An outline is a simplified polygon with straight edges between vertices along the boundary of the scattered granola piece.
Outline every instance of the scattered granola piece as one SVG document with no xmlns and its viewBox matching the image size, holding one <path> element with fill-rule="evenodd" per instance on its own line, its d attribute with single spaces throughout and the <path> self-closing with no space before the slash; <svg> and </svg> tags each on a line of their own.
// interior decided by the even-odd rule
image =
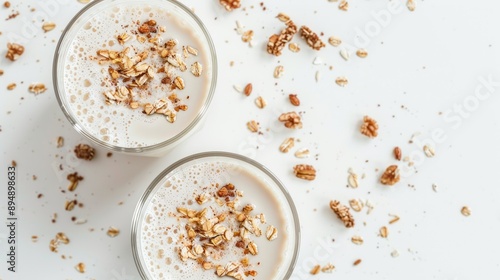
<svg viewBox="0 0 500 280">
<path fill-rule="evenodd" d="M 297 98 L 297 94 L 289 94 L 289 99 L 291 104 L 295 106 L 299 106 L 300 105 L 300 101 L 298 97 Z"/>
<path fill-rule="evenodd" d="M 311 29 L 306 26 L 301 26 L 300 31 L 300 36 L 306 40 L 307 44 L 315 50 L 319 50 L 324 47 L 325 47 L 325 45 L 321 40 L 318 35 L 311 30 Z"/>
<path fill-rule="evenodd" d="M 402 157 L 402 153 L 401 148 L 397 147 L 395 147 L 393 151 L 394 156 L 396 160 L 400 161 Z"/>
<path fill-rule="evenodd" d="M 340 56 L 346 61 L 348 61 L 350 57 L 349 51 L 345 48 L 341 48 L 341 50 L 339 52 Z"/>
<path fill-rule="evenodd" d="M 329 263 L 329 264 L 326 265 L 321 268 L 321 271 L 324 273 L 332 273 L 335 268 L 335 266 L 334 265 Z"/>
<path fill-rule="evenodd" d="M 61 136 L 60 135 L 57 139 L 57 148 L 60 148 L 64 146 L 64 138 Z"/>
<path fill-rule="evenodd" d="M 407 8 L 411 11 L 413 12 L 415 10 L 416 6 L 415 2 L 413 1 L 415 0 L 408 0 L 407 3 Z"/>
<path fill-rule="evenodd" d="M 381 237 L 383 238 L 387 238 L 388 236 L 388 230 L 386 226 L 384 226 L 380 228 L 379 232 Z"/>
<path fill-rule="evenodd" d="M 360 200 L 356 199 L 351 199 L 350 201 L 349 199 L 349 204 L 352 209 L 357 212 L 360 212 L 362 209 L 364 205 L 363 204 Z"/>
<path fill-rule="evenodd" d="M 5 8 L 9 8 L 11 5 L 12 4 L 8 1 L 5 1 L 3 5 Z"/>
<path fill-rule="evenodd" d="M 301 117 L 295 112 L 287 112 L 289 113 L 284 113 L 279 116 L 279 121 L 283 122 L 285 126 L 285 127 L 293 129 L 301 129 L 302 127 Z"/>
<path fill-rule="evenodd" d="M 200 62 L 196 62 L 191 65 L 191 72 L 194 76 L 198 77 L 201 76 L 202 72 L 203 69 L 202 64 L 198 63 Z"/>
<path fill-rule="evenodd" d="M 399 171 L 397 165 L 390 165 L 390 166 L 386 168 L 385 172 L 383 173 L 381 177 L 380 182 L 385 185 L 393 185 L 400 181 L 400 176 Z"/>
<path fill-rule="evenodd" d="M 463 215 L 467 217 L 471 215 L 471 211 L 469 207 L 467 206 L 463 206 L 461 209 L 462 216 Z"/>
<path fill-rule="evenodd" d="M 360 132 L 364 135 L 370 138 L 374 138 L 377 137 L 378 133 L 378 129 L 379 127 L 376 121 L 372 118 L 368 116 L 364 116 L 363 121 L 363 123 L 360 128 Z"/>
<path fill-rule="evenodd" d="M 273 226 L 269 224 L 266 230 L 266 238 L 270 241 L 271 241 L 277 238 L 278 234 L 278 230 Z"/>
<path fill-rule="evenodd" d="M 362 237 L 358 236 L 353 236 L 351 239 L 352 243 L 356 244 L 357 245 L 362 245 L 364 241 Z"/>
<path fill-rule="evenodd" d="M 330 36 L 332 37 L 329 37 L 328 41 L 331 45 L 335 47 L 339 46 L 342 42 L 343 41 L 339 38 L 334 36 Z"/>
<path fill-rule="evenodd" d="M 32 237 L 31 238 L 33 243 L 36 243 L 38 240 L 38 236 L 36 235 L 32 235 Z"/>
<path fill-rule="evenodd" d="M 355 260 L 356 261 L 352 264 L 355 266 L 359 265 L 360 264 L 362 260 L 360 259 L 359 259 Z"/>
<path fill-rule="evenodd" d="M 252 41 L 254 35 L 254 31 L 252 30 L 248 30 L 243 33 L 241 38 L 243 42 L 247 43 L 251 41 Z"/>
<path fill-rule="evenodd" d="M 39 83 L 35 84 L 31 84 L 28 89 L 30 92 L 35 94 L 36 95 L 43 93 L 47 90 L 47 89 L 43 83 Z"/>
<path fill-rule="evenodd" d="M 361 58 L 366 58 L 368 54 L 368 52 L 364 49 L 359 49 L 356 51 L 356 55 Z"/>
<path fill-rule="evenodd" d="M 248 96 L 252 93 L 253 89 L 253 87 L 252 83 L 248 83 L 245 87 L 243 91 L 243 93 L 247 96 Z"/>
<path fill-rule="evenodd" d="M 437 192 L 438 190 L 438 185 L 436 184 L 432 184 L 432 188 L 434 192 Z"/>
<path fill-rule="evenodd" d="M 293 137 L 289 137 L 284 140 L 280 146 L 279 149 L 281 152 L 286 153 L 293 147 L 295 143 L 295 139 Z"/>
<path fill-rule="evenodd" d="M 78 175 L 78 172 L 75 172 L 67 175 L 67 180 L 70 181 L 70 185 L 68 186 L 68 190 L 71 192 L 75 190 L 77 187 L 79 183 L 79 181 L 81 181 L 85 178 L 82 176 Z"/>
<path fill-rule="evenodd" d="M 389 224 L 391 224 L 395 223 L 400 220 L 400 217 L 396 215 L 392 215 L 393 217 L 389 222 Z"/>
<path fill-rule="evenodd" d="M 52 30 L 56 27 L 56 24 L 53 22 L 44 22 L 42 26 L 42 30 L 43 28 L 44 32 L 48 32 Z"/>
<path fill-rule="evenodd" d="M 15 43 L 8 43 L 7 46 L 8 50 L 7 51 L 6 58 L 12 61 L 16 61 L 24 52 L 24 50 L 25 50 L 23 46 Z"/>
<path fill-rule="evenodd" d="M 424 145 L 423 150 L 426 156 L 430 158 L 435 156 L 435 150 L 431 147 L 427 145 Z"/>
<path fill-rule="evenodd" d="M 289 50 L 296 53 L 300 51 L 300 46 L 296 43 L 290 43 L 289 46 Z"/>
<path fill-rule="evenodd" d="M 354 226 L 355 225 L 355 221 L 353 217 L 350 212 L 349 208 L 341 204 L 340 203 L 340 202 L 336 200 L 332 200 L 330 203 L 330 208 L 344 224 L 346 228 L 350 228 Z"/>
<path fill-rule="evenodd" d="M 77 204 L 77 201 L 76 200 L 72 200 L 70 201 L 66 201 L 65 204 L 65 210 L 68 211 L 72 211 Z"/>
<path fill-rule="evenodd" d="M 7 90 L 14 90 L 16 87 L 17 86 L 16 83 L 11 83 L 7 85 Z"/>
<path fill-rule="evenodd" d="M 94 158 L 95 152 L 94 148 L 86 144 L 79 144 L 75 147 L 74 151 L 77 158 L 86 160 L 90 161 Z"/>
<path fill-rule="evenodd" d="M 75 266 L 75 268 L 76 270 L 81 273 L 85 273 L 85 264 L 81 262 L 79 263 Z"/>
<path fill-rule="evenodd" d="M 254 133 L 258 132 L 259 128 L 259 123 L 254 120 L 250 120 L 252 121 L 247 122 L 247 127 L 250 131 Z"/>
<path fill-rule="evenodd" d="M 310 274 L 315 275 L 317 275 L 321 270 L 321 266 L 319 265 L 315 265 L 310 272 Z"/>
<path fill-rule="evenodd" d="M 339 4 L 338 8 L 343 11 L 348 11 L 349 5 L 348 1 L 344 0 L 342 0 Z"/>
<path fill-rule="evenodd" d="M 240 0 L 220 0 L 220 4 L 228 11 L 231 11 L 235 9 L 240 8 L 241 5 Z"/>
<path fill-rule="evenodd" d="M 293 170 L 296 177 L 299 178 L 306 180 L 310 180 L 311 181 L 315 179 L 316 177 L 316 172 L 315 168 L 311 165 L 300 164 L 295 166 L 294 166 Z"/>
<path fill-rule="evenodd" d="M 267 52 L 270 54 L 277 56 L 281 55 L 283 49 L 287 43 L 291 41 L 293 37 L 297 32 L 297 26 L 290 20 L 289 19 L 286 23 L 286 28 L 282 30 L 280 34 L 274 34 L 270 36 L 267 45 Z"/>
<path fill-rule="evenodd" d="M 342 87 L 345 87 L 348 83 L 348 79 L 345 77 L 338 77 L 335 81 L 337 84 L 338 85 Z"/>
<path fill-rule="evenodd" d="M 277 18 L 281 21 L 285 23 L 287 23 L 290 19 L 291 18 L 287 15 L 283 13 L 279 13 L 276 17 Z"/>
<path fill-rule="evenodd" d="M 0 75 L 1 77 L 4 73 L 4 72 L 1 68 L 0 70 Z"/>
<path fill-rule="evenodd" d="M 348 183 L 351 188 L 358 188 L 359 185 L 358 180 L 358 175 L 351 171 L 348 176 Z"/>
<path fill-rule="evenodd" d="M 260 96 L 255 99 L 255 103 L 258 108 L 263 109 L 267 104 L 266 100 L 261 96 Z"/>
<path fill-rule="evenodd" d="M 393 250 L 391 253 L 391 256 L 394 258 L 399 256 L 399 252 L 397 250 Z"/>
<path fill-rule="evenodd" d="M 305 158 L 309 157 L 310 153 L 309 149 L 305 148 L 303 148 L 298 150 L 294 153 L 295 157 L 300 158 Z"/>
<path fill-rule="evenodd" d="M 116 237 L 120 232 L 120 230 L 114 227 L 109 227 L 108 232 L 107 230 L 107 235 L 111 237 Z"/>
<path fill-rule="evenodd" d="M 277 65 L 275 69 L 273 74 L 274 78 L 279 78 L 283 76 L 284 71 L 284 67 L 281 65 Z"/>
</svg>

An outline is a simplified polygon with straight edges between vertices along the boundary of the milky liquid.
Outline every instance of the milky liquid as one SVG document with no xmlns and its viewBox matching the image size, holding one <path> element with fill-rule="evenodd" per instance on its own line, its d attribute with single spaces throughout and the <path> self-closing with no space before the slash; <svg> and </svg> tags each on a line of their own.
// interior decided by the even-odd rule
<svg viewBox="0 0 500 280">
<path fill-rule="evenodd" d="M 231 261 L 239 262 L 244 257 L 250 258 L 251 269 L 258 271 L 256 278 L 250 276 L 245 279 L 261 279 L 266 280 L 283 279 L 290 264 L 294 250 L 295 232 L 292 215 L 283 195 L 276 187 L 271 187 L 274 182 L 255 171 L 237 163 L 231 163 L 224 161 L 207 161 L 188 166 L 177 172 L 166 180 L 162 181 L 161 186 L 149 202 L 138 226 L 140 234 L 136 237 L 141 248 L 148 279 L 183 279 L 188 280 L 215 279 L 214 269 L 204 271 L 195 260 L 181 261 L 176 249 L 180 233 L 185 233 L 185 220 L 180 221 L 168 213 L 176 213 L 176 207 L 183 207 L 199 211 L 211 205 L 216 205 L 213 198 L 202 205 L 198 205 L 193 198 L 198 194 L 206 192 L 202 189 L 213 183 L 217 183 L 222 186 L 228 183 L 234 184 L 237 190 L 243 191 L 243 196 L 238 210 L 246 204 L 252 204 L 256 207 L 250 214 L 255 215 L 262 213 L 266 216 L 266 224 L 259 226 L 263 231 L 263 235 L 259 237 L 250 234 L 250 239 L 256 243 L 259 251 L 258 255 L 254 256 L 250 254 L 244 255 L 239 248 L 233 247 L 238 239 L 234 238 L 229 243 L 233 250 L 226 251 L 226 255 L 219 261 L 213 261 L 214 264 L 225 264 Z M 274 225 L 278 230 L 278 237 L 271 241 L 267 240 L 265 234 L 267 225 Z M 220 209 L 217 205 L 213 208 Z"/>
<path fill-rule="evenodd" d="M 80 27 L 71 43 L 64 59 L 64 91 L 69 108 L 77 122 L 90 134 L 100 140 L 113 145 L 121 147 L 133 148 L 153 145 L 167 140 L 180 133 L 195 119 L 206 100 L 211 82 L 211 62 L 208 56 L 209 52 L 207 44 L 200 28 L 195 28 L 192 20 L 188 22 L 181 18 L 179 10 L 162 8 L 159 4 L 153 1 L 145 1 L 140 4 L 129 3 L 102 8 L 92 17 L 80 23 Z M 138 52 L 144 51 L 149 44 L 141 44 L 129 30 L 137 30 L 137 20 L 141 23 L 153 18 L 159 25 L 166 28 L 165 33 L 160 33 L 164 42 L 170 39 L 178 39 L 177 53 L 182 54 L 182 46 L 191 46 L 198 50 L 198 56 L 191 55 L 184 60 L 188 68 L 185 72 L 178 71 L 174 74 L 183 78 L 185 82 L 185 90 L 174 90 L 184 105 L 188 105 L 188 111 L 179 111 L 175 122 L 171 123 L 167 121 L 166 117 L 160 114 L 148 115 L 143 114 L 141 108 L 133 110 L 124 104 L 118 104 L 106 105 L 103 92 L 112 90 L 116 88 L 110 81 L 108 71 L 109 64 L 100 65 L 95 59 L 90 59 L 90 55 L 96 57 L 96 51 L 104 49 L 121 51 L 125 48 L 117 43 L 116 36 L 126 31 L 133 38 L 124 45 L 130 46 L 132 50 L 136 47 Z M 153 86 L 159 86 L 164 88 L 151 90 L 150 100 L 145 101 L 152 103 L 160 98 L 166 98 L 171 91 L 160 82 L 163 75 L 157 74 L 155 79 L 149 83 Z M 203 65 L 203 71 L 201 77 L 196 77 L 189 71 L 190 65 L 196 61 Z M 135 51 L 130 51 L 129 56 L 133 55 Z"/>
</svg>

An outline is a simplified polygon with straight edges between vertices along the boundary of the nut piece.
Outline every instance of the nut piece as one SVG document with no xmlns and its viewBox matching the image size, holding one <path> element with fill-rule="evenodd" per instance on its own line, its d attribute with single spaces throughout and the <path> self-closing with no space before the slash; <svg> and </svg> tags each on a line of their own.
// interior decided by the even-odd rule
<svg viewBox="0 0 500 280">
<path fill-rule="evenodd" d="M 340 87 L 345 87 L 348 83 L 348 79 L 345 77 L 338 77 L 335 81 L 337 85 L 342 86 Z"/>
<path fill-rule="evenodd" d="M 228 11 L 231 11 L 235 9 L 240 8 L 241 5 L 240 0 L 220 0 L 220 4 Z"/>
<path fill-rule="evenodd" d="M 266 100 L 261 96 L 260 96 L 255 99 L 255 103 L 258 108 L 263 109 L 267 104 Z"/>
<path fill-rule="evenodd" d="M 36 84 L 31 84 L 28 89 L 30 92 L 35 94 L 36 95 L 43 93 L 47 90 L 47 89 L 44 84 L 40 83 Z"/>
<path fill-rule="evenodd" d="M 302 127 L 301 117 L 295 112 L 287 112 L 289 113 L 284 113 L 279 116 L 279 121 L 283 122 L 285 126 L 285 127 L 293 129 L 301 129 Z"/>
<path fill-rule="evenodd" d="M 321 40 L 316 33 L 314 33 L 311 29 L 306 26 L 301 26 L 300 31 L 300 36 L 305 39 L 308 45 L 315 50 L 319 50 L 324 47 L 325 47 L 325 45 Z"/>
<path fill-rule="evenodd" d="M 338 201 L 334 200 L 330 202 L 330 207 L 340 220 L 344 223 L 345 227 L 350 228 L 354 226 L 355 222 L 353 217 L 350 212 L 349 208 L 343 205 Z"/>
<path fill-rule="evenodd" d="M 7 46 L 8 49 L 6 54 L 6 58 L 12 61 L 14 61 L 18 59 L 24 52 L 24 47 L 21 45 L 14 43 L 8 43 Z"/>
<path fill-rule="evenodd" d="M 277 56 L 281 55 L 283 49 L 288 42 L 290 42 L 297 31 L 297 27 L 292 21 L 288 19 L 286 22 L 286 28 L 282 30 L 280 34 L 274 34 L 270 36 L 267 45 L 267 52 L 270 54 Z M 279 14 L 277 18 L 280 18 Z"/>
<path fill-rule="evenodd" d="M 90 146 L 86 144 L 79 144 L 75 147 L 74 151 L 77 158 L 87 160 L 89 161 L 93 159 L 95 154 L 95 149 Z"/>
<path fill-rule="evenodd" d="M 393 151 L 395 159 L 399 161 L 401 160 L 402 156 L 402 152 L 400 148 L 399 147 L 395 147 Z"/>
<path fill-rule="evenodd" d="M 118 229 L 114 227 L 110 227 L 107 232 L 107 235 L 111 237 L 115 237 L 120 233 L 119 229 Z"/>
<path fill-rule="evenodd" d="M 289 94 L 289 99 L 291 104 L 295 106 L 299 106 L 300 105 L 300 101 L 298 97 L 297 98 L 297 94 Z"/>
<path fill-rule="evenodd" d="M 400 176 L 399 171 L 397 165 L 390 165 L 381 176 L 380 182 L 385 185 L 393 185 L 400 181 Z"/>
<path fill-rule="evenodd" d="M 7 85 L 7 90 L 14 90 L 16 87 L 17 86 L 16 83 L 11 83 Z"/>
<path fill-rule="evenodd" d="M 359 49 L 356 51 L 356 55 L 361 58 L 366 58 L 368 54 L 366 50 L 364 49 Z"/>
<path fill-rule="evenodd" d="M 259 123 L 254 120 L 250 120 L 252 121 L 247 122 L 247 127 L 250 131 L 254 133 L 258 132 L 259 128 Z"/>
<path fill-rule="evenodd" d="M 315 265 L 317 266 L 314 266 L 310 272 L 310 274 L 315 275 L 316 275 L 320 272 L 321 266 L 319 265 Z"/>
<path fill-rule="evenodd" d="M 463 206 L 461 210 L 462 215 L 463 215 L 467 217 L 471 215 L 471 211 L 469 207 L 467 206 Z"/>
<path fill-rule="evenodd" d="M 370 138 L 375 138 L 378 134 L 378 125 L 376 121 L 370 117 L 368 116 L 364 116 L 363 121 L 363 123 L 360 128 L 360 132 L 364 135 Z"/>
<path fill-rule="evenodd" d="M 355 266 L 359 265 L 362 261 L 361 259 L 358 259 L 354 261 L 353 265 Z"/>
<path fill-rule="evenodd" d="M 75 268 L 78 272 L 83 273 L 85 272 L 85 264 L 80 262 L 81 263 L 78 263 L 75 267 Z"/>
<path fill-rule="evenodd" d="M 310 181 L 314 180 L 316 176 L 316 172 L 315 168 L 311 165 L 300 164 L 295 166 L 294 166 L 293 170 L 296 177 L 299 178 L 306 180 L 310 180 Z"/>
<path fill-rule="evenodd" d="M 44 22 L 42 26 L 42 30 L 43 28 L 44 32 L 48 32 L 52 30 L 56 27 L 56 24 L 53 22 Z"/>
<path fill-rule="evenodd" d="M 281 152 L 286 153 L 292 148 L 293 148 L 294 144 L 295 143 L 294 138 L 290 137 L 288 138 L 286 138 L 280 146 L 279 149 Z"/>
<path fill-rule="evenodd" d="M 335 47 L 339 46 L 342 42 L 343 41 L 339 38 L 334 36 L 330 36 L 332 37 L 329 37 L 328 41 L 331 45 Z"/>
<path fill-rule="evenodd" d="M 253 88 L 252 83 L 248 83 L 245 87 L 243 91 L 243 93 L 247 96 L 249 96 L 252 92 Z"/>
<path fill-rule="evenodd" d="M 380 228 L 379 233 L 380 231 L 380 236 L 383 238 L 387 238 L 388 234 L 388 230 L 386 226 L 384 226 Z"/>
</svg>

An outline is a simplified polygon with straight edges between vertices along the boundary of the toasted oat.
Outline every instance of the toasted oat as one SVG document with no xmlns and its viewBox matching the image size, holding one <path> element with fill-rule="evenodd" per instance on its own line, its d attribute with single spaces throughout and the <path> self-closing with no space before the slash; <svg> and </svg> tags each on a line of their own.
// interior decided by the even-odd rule
<svg viewBox="0 0 500 280">
<path fill-rule="evenodd" d="M 349 208 L 343 205 L 338 201 L 334 200 L 330 202 L 330 208 L 344 224 L 346 228 L 350 228 L 352 227 L 356 224 L 355 223 L 354 219 L 349 210 Z"/>
<path fill-rule="evenodd" d="M 376 121 L 372 118 L 368 116 L 364 116 L 363 119 L 363 123 L 360 128 L 360 132 L 364 135 L 370 138 L 374 138 L 377 137 L 378 133 L 378 129 L 379 127 Z"/>
<path fill-rule="evenodd" d="M 31 84 L 28 89 L 29 89 L 30 92 L 35 94 L 36 95 L 43 93 L 47 90 L 47 89 L 43 83 L 38 83 L 36 84 Z"/>
<path fill-rule="evenodd" d="M 254 31 L 252 30 L 248 30 L 243 33 L 241 38 L 243 42 L 247 43 L 251 41 L 252 41 L 254 35 Z"/>
<path fill-rule="evenodd" d="M 349 5 L 348 1 L 344 0 L 342 0 L 339 4 L 338 8 L 343 11 L 348 11 Z"/>
<path fill-rule="evenodd" d="M 388 228 L 385 226 L 384 226 L 380 228 L 379 233 L 382 238 L 387 238 L 388 236 Z"/>
<path fill-rule="evenodd" d="M 321 271 L 321 267 L 320 265 L 316 265 L 311 269 L 310 274 L 315 275 L 316 275 Z"/>
<path fill-rule="evenodd" d="M 279 149 L 281 152 L 286 153 L 293 147 L 295 143 L 295 139 L 293 137 L 289 137 L 285 139 L 280 146 Z"/>
<path fill-rule="evenodd" d="M 270 36 L 267 45 L 267 52 L 270 54 L 277 56 L 281 55 L 282 51 L 286 44 L 290 42 L 295 34 L 297 33 L 297 26 L 290 20 L 289 19 L 286 23 L 286 28 L 282 30 L 280 34 L 274 34 Z"/>
<path fill-rule="evenodd" d="M 270 241 L 271 241 L 277 238 L 278 234 L 278 230 L 274 227 L 275 226 L 269 225 L 266 230 L 266 238 Z"/>
<path fill-rule="evenodd" d="M 231 11 L 235 9 L 240 8 L 241 4 L 241 0 L 220 0 L 220 4 L 228 11 Z"/>
<path fill-rule="evenodd" d="M 7 46 L 8 49 L 5 57 L 8 59 L 12 61 L 16 61 L 24 52 L 24 50 L 25 50 L 23 46 L 15 43 L 8 43 Z"/>
<path fill-rule="evenodd" d="M 364 49 L 359 49 L 356 51 L 356 55 L 361 58 L 366 58 L 368 54 L 368 52 Z"/>
<path fill-rule="evenodd" d="M 250 242 L 247 246 L 248 251 L 253 255 L 257 255 L 258 253 L 258 249 L 257 245 L 253 242 Z"/>
<path fill-rule="evenodd" d="M 60 148 L 64 146 L 64 138 L 61 136 L 60 135 L 57 139 L 57 148 Z"/>
<path fill-rule="evenodd" d="M 259 123 L 254 120 L 250 120 L 252 121 L 247 122 L 247 127 L 251 132 L 255 133 L 259 131 Z"/>
<path fill-rule="evenodd" d="M 56 25 L 54 22 L 44 22 L 42 26 L 42 30 L 43 28 L 44 32 L 48 32 L 54 29 L 55 29 Z"/>
<path fill-rule="evenodd" d="M 289 21 L 290 19 L 291 18 L 287 15 L 283 13 L 279 13 L 276 17 L 277 18 L 281 21 L 285 23 Z"/>
<path fill-rule="evenodd" d="M 330 36 L 328 40 L 328 41 L 331 45 L 335 47 L 339 46 L 342 42 L 343 41 L 339 38 L 334 36 Z"/>
<path fill-rule="evenodd" d="M 356 244 L 357 245 L 362 245 L 364 241 L 362 237 L 358 236 L 353 236 L 351 239 L 352 243 Z"/>
<path fill-rule="evenodd" d="M 386 168 L 385 172 L 383 173 L 381 177 L 380 182 L 385 185 L 393 185 L 400 181 L 400 176 L 399 171 L 397 165 L 390 165 L 390 166 Z"/>
<path fill-rule="evenodd" d="M 350 201 L 349 199 L 349 204 L 352 209 L 357 212 L 360 212 L 364 206 L 362 202 L 363 201 L 361 201 L 357 199 L 351 199 Z"/>
<path fill-rule="evenodd" d="M 72 200 L 70 201 L 66 201 L 65 204 L 65 210 L 68 211 L 72 211 L 77 204 L 77 201 L 76 200 Z"/>
<path fill-rule="evenodd" d="M 427 145 L 424 145 L 423 150 L 426 156 L 430 158 L 435 156 L 435 150 L 431 147 Z"/>
<path fill-rule="evenodd" d="M 90 146 L 86 144 L 79 144 L 74 148 L 74 152 L 77 158 L 86 160 L 90 161 L 94 158 L 95 154 L 95 149 Z"/>
<path fill-rule="evenodd" d="M 277 65 L 279 66 L 276 66 L 273 74 L 274 78 L 279 78 L 283 76 L 284 71 L 284 67 L 281 65 Z"/>
<path fill-rule="evenodd" d="M 414 11 L 416 7 L 415 1 L 413 0 L 408 0 L 406 6 L 407 4 L 407 8 L 411 11 Z"/>
<path fill-rule="evenodd" d="M 67 175 L 67 180 L 71 182 L 70 183 L 68 187 L 68 189 L 70 192 L 74 191 L 77 187 L 80 181 L 81 181 L 85 178 L 82 176 L 78 175 L 78 172 L 75 172 Z"/>
<path fill-rule="evenodd" d="M 183 90 L 185 87 L 185 83 L 183 79 L 180 76 L 176 76 L 174 80 L 174 84 L 179 90 Z"/>
<path fill-rule="evenodd" d="M 287 112 L 289 113 L 284 113 L 279 116 L 279 121 L 283 122 L 285 126 L 285 127 L 293 129 L 301 129 L 302 127 L 301 117 L 295 112 Z"/>
<path fill-rule="evenodd" d="M 81 273 L 85 273 L 85 270 L 86 268 L 84 263 L 80 262 L 81 263 L 78 263 L 75 267 L 76 270 Z"/>
<path fill-rule="evenodd" d="M 194 76 L 198 77 L 201 76 L 202 72 L 203 69 L 202 64 L 198 63 L 200 62 L 196 62 L 191 65 L 191 72 Z"/>
<path fill-rule="evenodd" d="M 402 157 L 402 153 L 401 148 L 397 147 L 395 147 L 393 151 L 394 156 L 396 160 L 400 161 Z"/>
<path fill-rule="evenodd" d="M 358 178 L 357 174 L 351 172 L 348 176 L 348 183 L 351 188 L 358 188 L 359 184 L 358 182 Z"/>
<path fill-rule="evenodd" d="M 319 50 L 324 47 L 325 47 L 325 45 L 321 40 L 318 35 L 311 30 L 311 29 L 306 26 L 301 26 L 300 31 L 300 36 L 305 39 L 308 45 L 315 50 Z"/>
<path fill-rule="evenodd" d="M 16 83 L 11 83 L 9 84 L 8 84 L 6 88 L 8 89 L 6 90 L 14 90 L 16 87 L 17 86 Z"/>
<path fill-rule="evenodd" d="M 462 216 L 463 215 L 467 217 L 471 215 L 471 211 L 469 207 L 467 206 L 463 206 L 461 209 Z"/>
<path fill-rule="evenodd" d="M 243 93 L 247 96 L 248 96 L 252 93 L 253 89 L 253 87 L 252 83 L 248 83 L 244 88 Z"/>
<path fill-rule="evenodd" d="M 329 264 L 326 265 L 321 268 L 321 271 L 324 273 L 332 273 L 335 268 L 335 266 L 334 265 L 329 263 Z"/>
<path fill-rule="evenodd" d="M 111 237 L 116 237 L 120 232 L 120 230 L 114 227 L 109 227 L 108 232 L 107 230 L 107 235 Z"/>
<path fill-rule="evenodd" d="M 337 85 L 342 86 L 340 87 L 345 87 L 348 83 L 348 79 L 345 77 L 338 77 L 335 81 Z"/>
<path fill-rule="evenodd" d="M 309 157 L 310 153 L 309 149 L 305 148 L 303 148 L 298 150 L 294 153 L 295 157 L 300 158 L 305 158 Z"/>
<path fill-rule="evenodd" d="M 316 177 L 316 172 L 315 168 L 311 165 L 301 164 L 297 164 L 299 165 L 294 166 L 293 170 L 296 177 L 299 178 L 306 180 L 310 180 L 311 181 L 315 179 Z"/>
<path fill-rule="evenodd" d="M 255 99 L 255 103 L 257 107 L 261 109 L 265 108 L 265 107 L 267 104 L 266 100 L 261 96 L 259 96 Z"/>
<path fill-rule="evenodd" d="M 296 53 L 300 51 L 300 46 L 296 43 L 290 43 L 289 46 L 289 50 Z"/>
<path fill-rule="evenodd" d="M 291 104 L 295 106 L 299 106 L 300 105 L 300 101 L 298 97 L 297 98 L 297 94 L 289 94 L 289 99 Z"/>
</svg>

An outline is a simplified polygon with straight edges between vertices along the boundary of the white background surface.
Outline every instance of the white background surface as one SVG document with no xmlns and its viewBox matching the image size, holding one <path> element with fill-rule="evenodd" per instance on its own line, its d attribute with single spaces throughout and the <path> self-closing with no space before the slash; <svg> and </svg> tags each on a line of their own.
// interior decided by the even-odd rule
<svg viewBox="0 0 500 280">
<path fill-rule="evenodd" d="M 0 68 L 6 72 L 0 79 L 1 172 L 0 219 L 6 221 L 6 170 L 12 160 L 17 161 L 18 271 L 15 275 L 6 271 L 6 226 L 0 228 L 0 279 L 139 279 L 131 254 L 129 229 L 134 208 L 143 191 L 159 172 L 178 159 L 196 152 L 215 150 L 231 151 L 252 157 L 267 166 L 285 183 L 297 206 L 302 225 L 302 244 L 294 279 L 499 279 L 500 187 L 498 178 L 500 130 L 500 85 L 486 89 L 480 79 L 500 81 L 499 1 L 417 1 L 417 10 L 411 13 L 401 1 L 351 1 L 349 12 L 339 11 L 336 2 L 287 0 L 264 2 L 265 12 L 257 1 L 243 0 L 243 8 L 228 14 L 216 1 L 182 1 L 197 13 L 212 34 L 219 57 L 219 78 L 216 94 L 202 130 L 162 158 L 142 158 L 116 154 L 109 158 L 99 148 L 97 158 L 90 162 L 71 159 L 73 146 L 86 141 L 74 131 L 59 109 L 52 89 L 51 66 L 56 43 L 65 25 L 83 5 L 74 0 L 13 1 L 10 9 L 0 8 Z M 265 53 L 266 38 L 283 27 L 275 17 L 278 12 L 285 12 L 299 25 L 307 25 L 316 32 L 324 32 L 323 41 L 332 35 L 340 36 L 350 51 L 363 46 L 370 54 L 363 60 L 354 55 L 346 62 L 339 55 L 339 49 L 330 45 L 318 52 L 311 51 L 297 35 L 293 41 L 302 46 L 300 53 L 291 53 L 287 48 L 279 59 Z M 327 207 L 332 198 L 346 203 L 353 198 L 368 199 L 374 206 L 372 213 L 355 213 L 356 227 L 347 230 Z M 378 184 L 382 169 L 395 162 L 391 153 L 395 145 L 415 162 L 414 168 L 393 188 Z M 276 121 L 278 115 L 293 109 L 286 98 L 293 92 L 300 96 L 304 128 L 298 131 L 285 130 Z M 64 203 L 70 196 L 60 192 L 67 187 L 66 175 L 74 170 L 85 177 L 76 191 L 84 207 L 64 212 Z M 289 135 L 300 139 L 299 147 L 308 147 L 315 156 L 301 160 L 278 151 L 279 144 Z M 379 137 L 372 140 L 360 135 L 358 128 L 363 115 L 370 115 L 380 123 Z M 297 163 L 312 163 L 318 171 L 317 180 L 309 182 L 295 178 L 290 170 Z M 7 41 L 18 41 L 26 47 L 24 55 L 14 64 L 4 58 Z M 235 20 L 255 32 L 253 48 L 246 46 L 235 31 Z M 436 157 L 423 158 L 421 144 L 439 130 L 441 143 L 429 143 L 436 149 Z M 64 232 L 71 240 L 70 244 L 59 246 L 59 254 L 49 251 L 49 242 L 57 232 Z M 357 189 L 347 188 L 347 170 L 351 167 L 359 176 L 366 175 Z M 267 131 L 258 137 L 247 130 L 245 123 L 252 119 L 258 120 Z M 308 272 L 315 264 L 337 266 L 333 273 L 310 276 Z M 37 96 L 27 92 L 28 84 L 44 82 L 50 90 Z M 254 91 L 248 99 L 233 89 L 233 85 L 243 85 L 253 82 Z M 40 29 L 42 19 L 56 22 L 56 29 L 46 34 Z M 260 94 L 270 103 L 265 110 L 258 110 L 253 101 Z M 286 68 L 282 79 L 273 79 L 273 70 L 279 63 Z M 349 85 L 343 89 L 333 82 L 338 75 L 349 78 Z M 402 3 L 397 11 L 382 19 L 391 2 Z M 106 231 L 112 225 L 122 231 L 116 238 L 107 237 Z M 366 240 L 363 245 L 354 245 L 349 239 L 358 234 Z M 378 236 L 379 227 L 388 226 L 389 236 L 386 240 Z M 464 204 L 471 208 L 472 216 L 464 217 L 459 211 Z M 80 261 L 88 266 L 84 275 L 73 268 Z M 9 21 L 3 21 L 12 10 L 19 10 L 21 15 Z M 59 135 L 65 138 L 65 147 L 57 149 L 55 142 Z M 81 226 L 70 221 L 72 216 L 89 221 Z M 390 214 L 401 216 L 400 222 L 389 225 Z M 12 82 L 18 83 L 14 91 L 6 91 L 6 85 Z M 473 96 L 477 88 L 483 95 L 480 101 Z M 314 57 L 320 57 L 324 64 L 313 65 Z M 58 214 L 57 223 L 50 222 L 54 213 Z M 358 258 L 363 260 L 357 267 L 351 264 Z M 321 73 L 320 81 L 314 81 L 317 70 Z M 465 104 L 462 115 L 454 112 Z M 31 241 L 32 234 L 39 237 L 36 243 Z M 437 193 L 432 190 L 432 183 L 438 186 Z M 397 249 L 398 257 L 390 256 Z M 64 171 L 57 170 L 62 163 Z"/>
</svg>

